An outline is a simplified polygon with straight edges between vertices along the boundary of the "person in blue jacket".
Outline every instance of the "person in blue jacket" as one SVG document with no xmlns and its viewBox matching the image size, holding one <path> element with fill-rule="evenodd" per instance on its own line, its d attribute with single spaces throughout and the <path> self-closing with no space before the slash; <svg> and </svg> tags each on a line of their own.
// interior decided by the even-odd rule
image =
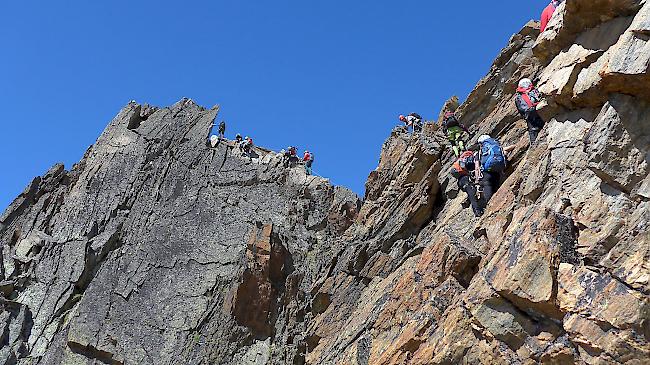
<svg viewBox="0 0 650 365">
<path fill-rule="evenodd" d="M 503 174 L 506 168 L 506 158 L 503 150 L 499 142 L 488 135 L 481 135 L 478 140 L 481 148 L 479 158 L 476 162 L 478 168 L 475 169 L 476 179 L 482 189 L 481 198 L 483 207 L 486 207 L 491 198 L 498 188 Z"/>
</svg>

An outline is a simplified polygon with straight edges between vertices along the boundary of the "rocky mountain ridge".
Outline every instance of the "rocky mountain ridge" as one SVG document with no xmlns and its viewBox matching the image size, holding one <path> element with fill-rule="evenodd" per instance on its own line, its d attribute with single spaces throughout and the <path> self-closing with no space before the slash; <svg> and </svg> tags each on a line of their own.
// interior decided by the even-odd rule
<svg viewBox="0 0 650 365">
<path fill-rule="evenodd" d="M 301 168 L 285 168 L 279 155 L 258 147 L 252 159 L 240 157 L 227 142 L 210 149 L 205 140 L 219 108 L 205 109 L 186 99 L 166 109 L 131 103 L 119 113 L 79 163 L 67 171 L 60 164 L 32 182 L 0 218 L 0 307 L 0 364 L 618 364 L 647 364 L 650 357 L 650 176 L 650 82 L 650 3 L 630 0 L 570 0 L 562 4 L 543 35 L 532 21 L 514 35 L 456 114 L 475 136 L 487 133 L 516 148 L 510 153 L 507 177 L 480 219 L 475 219 L 449 172 L 454 157 L 436 124 L 428 124 L 421 135 L 392 134 L 384 144 L 377 169 L 369 174 L 363 203 L 349 190 L 332 186 L 323 178 L 306 176 Z M 537 143 L 529 147 L 525 127 L 512 101 L 518 79 L 532 77 L 547 98 L 540 111 L 547 123 Z"/>
</svg>

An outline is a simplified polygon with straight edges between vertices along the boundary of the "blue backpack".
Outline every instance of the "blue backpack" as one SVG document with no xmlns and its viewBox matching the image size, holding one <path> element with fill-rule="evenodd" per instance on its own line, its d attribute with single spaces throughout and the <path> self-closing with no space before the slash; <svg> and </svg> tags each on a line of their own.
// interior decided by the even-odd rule
<svg viewBox="0 0 650 365">
<path fill-rule="evenodd" d="M 506 167 L 506 161 L 505 156 L 502 149 L 496 140 L 492 139 L 487 139 L 482 145 L 481 151 L 482 169 L 489 172 L 503 172 Z"/>
</svg>

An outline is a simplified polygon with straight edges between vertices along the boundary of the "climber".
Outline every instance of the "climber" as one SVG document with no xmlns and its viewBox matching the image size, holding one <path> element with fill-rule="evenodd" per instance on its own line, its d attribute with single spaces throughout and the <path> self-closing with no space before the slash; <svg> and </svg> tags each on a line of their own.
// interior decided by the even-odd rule
<svg viewBox="0 0 650 365">
<path fill-rule="evenodd" d="M 250 157 L 251 150 L 253 145 L 253 141 L 250 137 L 246 136 L 242 142 L 240 142 L 240 150 L 242 151 L 242 155 L 246 155 L 246 156 Z"/>
<path fill-rule="evenodd" d="M 283 156 L 283 163 L 285 167 L 288 167 L 294 165 L 294 163 L 298 160 L 297 157 L 297 147 L 293 146 L 289 146 L 286 151 L 282 150 L 284 151 Z"/>
<path fill-rule="evenodd" d="M 540 22 L 541 22 L 540 29 L 540 34 L 544 32 L 555 11 L 557 8 L 564 0 L 552 0 L 550 4 L 542 11 Z"/>
<path fill-rule="evenodd" d="M 412 128 L 412 133 L 417 133 L 421 132 L 423 123 L 422 118 L 419 114 L 415 113 L 410 113 L 410 114 L 406 116 L 402 115 L 399 116 L 399 120 L 406 124 L 407 131 Z"/>
<path fill-rule="evenodd" d="M 487 135 L 481 135 L 478 140 L 481 147 L 480 152 L 480 158 L 475 160 L 475 181 L 479 182 L 479 187 L 482 188 L 481 206 L 486 207 L 493 194 L 495 193 L 499 186 L 502 174 L 505 170 L 507 164 L 505 155 L 499 142 Z"/>
<path fill-rule="evenodd" d="M 240 133 L 236 134 L 235 141 L 236 145 L 238 146 L 240 145 L 242 141 L 242 137 Z"/>
<path fill-rule="evenodd" d="M 456 157 L 460 156 L 461 152 L 465 151 L 465 144 L 461 137 L 464 130 L 469 136 L 469 131 L 461 124 L 455 116 L 453 112 L 447 111 L 444 116 L 442 123 L 442 127 L 452 145 L 452 149 Z"/>
<path fill-rule="evenodd" d="M 226 127 L 225 121 L 221 121 L 219 124 L 218 128 L 218 132 L 219 138 L 220 140 L 224 139 Z"/>
<path fill-rule="evenodd" d="M 474 152 L 470 151 L 465 151 L 460 156 L 454 164 L 453 164 L 451 173 L 457 180 L 457 184 L 460 190 L 465 191 L 468 196 L 475 217 L 480 217 L 484 211 L 484 206 L 481 206 L 475 186 L 474 176 L 471 172 L 475 170 L 476 166 L 475 162 L 477 159 Z"/>
<path fill-rule="evenodd" d="M 527 122 L 529 135 L 531 146 L 535 141 L 540 131 L 543 127 L 545 123 L 539 115 L 536 108 L 541 100 L 541 94 L 534 86 L 531 80 L 526 77 L 519 82 L 515 102 L 517 109 Z"/>
<path fill-rule="evenodd" d="M 313 175 L 312 166 L 314 159 L 314 155 L 308 151 L 306 150 L 303 157 L 303 161 L 305 165 L 305 171 L 307 176 Z"/>
</svg>

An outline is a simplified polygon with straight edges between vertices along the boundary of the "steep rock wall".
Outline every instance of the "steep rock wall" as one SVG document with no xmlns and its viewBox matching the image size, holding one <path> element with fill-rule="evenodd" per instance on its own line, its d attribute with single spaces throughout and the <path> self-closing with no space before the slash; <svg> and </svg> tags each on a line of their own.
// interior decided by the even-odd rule
<svg viewBox="0 0 650 365">
<path fill-rule="evenodd" d="M 464 192 L 459 192 L 449 172 L 453 157 L 436 125 L 427 125 L 422 136 L 407 137 L 394 133 L 384 145 L 379 166 L 368 178 L 366 198 L 358 220 L 347 232 L 351 244 L 338 260 L 340 264 L 318 290 L 328 296 L 329 307 L 308 326 L 314 347 L 309 349 L 307 362 L 313 364 L 644 364 L 650 357 L 650 260 L 648 174 L 650 155 L 648 75 L 648 3 L 629 1 L 567 1 L 559 10 L 548 30 L 540 36 L 536 23 L 530 23 L 512 37 L 487 74 L 456 112 L 476 137 L 484 132 L 497 137 L 504 145 L 514 145 L 506 178 L 481 219 L 473 218 Z M 548 122 L 537 143 L 529 148 L 525 122 L 519 117 L 513 101 L 517 81 L 524 76 L 535 79 L 548 98 L 540 112 Z"/>
</svg>

